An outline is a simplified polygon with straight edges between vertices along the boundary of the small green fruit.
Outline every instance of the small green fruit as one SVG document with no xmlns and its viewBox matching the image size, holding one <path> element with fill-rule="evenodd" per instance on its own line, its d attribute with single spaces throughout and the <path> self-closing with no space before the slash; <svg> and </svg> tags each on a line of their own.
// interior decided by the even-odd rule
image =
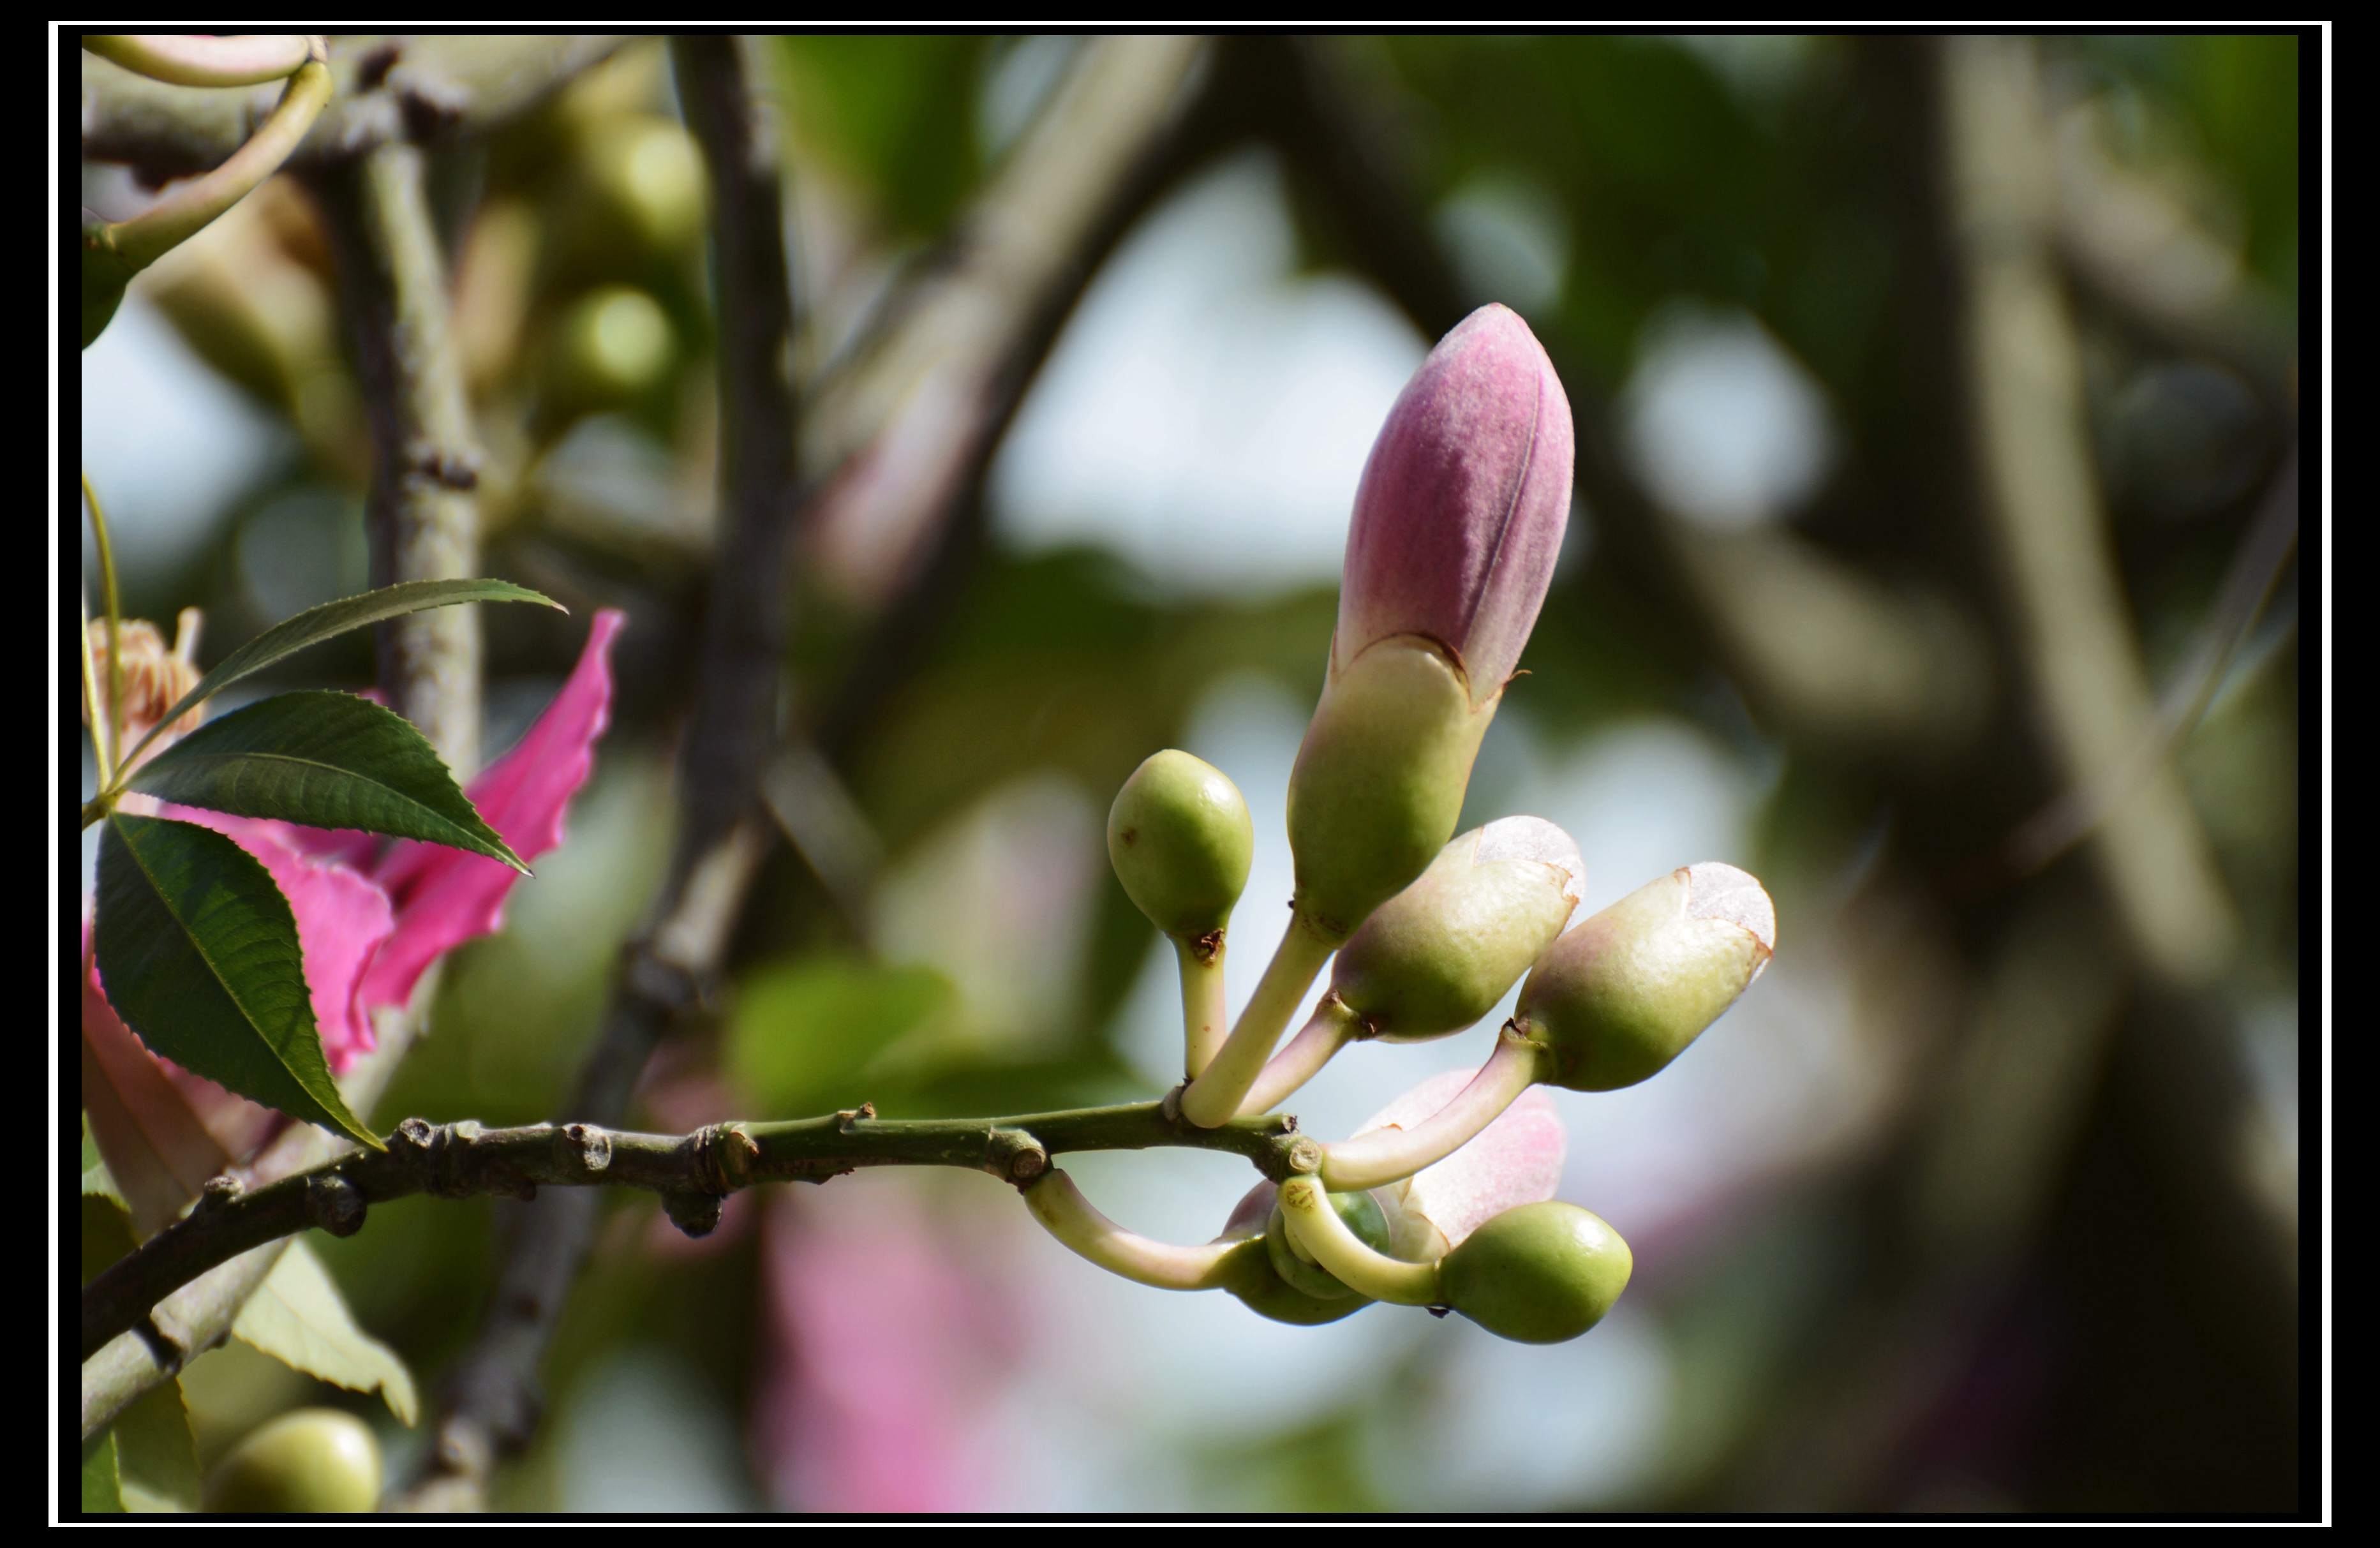
<svg viewBox="0 0 2380 1548">
<path fill-rule="evenodd" d="M 1165 934 L 1192 944 L 1224 928 L 1245 884 L 1253 851 L 1253 826 L 1245 803 L 1234 784 L 1218 769 L 1185 752 L 1168 749 L 1147 759 L 1120 789 L 1108 816 L 1108 845 L 1112 865 L 1129 897 Z"/>
<path fill-rule="evenodd" d="M 366 1513 L 374 1510 L 381 1492 L 382 1462 L 378 1444 L 370 1430 L 354 1416 L 334 1409 L 310 1408 L 285 1413 L 249 1434 L 218 1464 L 205 1484 L 204 1504 L 209 1511 L 237 1513 Z"/>
<path fill-rule="evenodd" d="M 1318 1325 L 1338 1321 L 1372 1303 L 1369 1298 L 1350 1293 L 1337 1299 L 1313 1297 L 1284 1282 L 1271 1266 L 1265 1239 L 1259 1236 L 1241 1242 L 1229 1261 L 1226 1288 L 1252 1310 L 1269 1320 L 1293 1325 Z"/>
<path fill-rule="evenodd" d="M 1617 1232 L 1591 1212 L 1561 1201 L 1548 1201 L 1520 1206 L 1495 1216 L 1476 1229 L 1440 1262 L 1440 1285 L 1448 1304 L 1491 1333 L 1522 1343 L 1558 1343 L 1578 1336 L 1595 1325 L 1619 1298 L 1633 1271 L 1633 1255 Z"/>
<path fill-rule="evenodd" d="M 1288 1234 L 1282 1213 L 1276 1207 L 1268 1224 L 1265 1238 L 1269 1264 L 1284 1282 L 1316 1299 L 1332 1300 L 1358 1294 L 1319 1265 Z M 1367 1191 L 1326 1194 L 1350 1229 L 1368 1247 L 1386 1254 L 1391 1237 L 1386 1214 Z"/>
<path fill-rule="evenodd" d="M 1731 865 L 1703 861 L 1652 883 L 1589 919 L 1547 949 L 1524 985 L 1516 1008 L 1515 1030 L 1545 1049 L 1540 1079 L 1574 1091 L 1611 1091 L 1642 1081 L 1664 1067 L 1727 1009 L 1765 968 L 1774 951 L 1774 906 L 1755 878 Z"/>
</svg>

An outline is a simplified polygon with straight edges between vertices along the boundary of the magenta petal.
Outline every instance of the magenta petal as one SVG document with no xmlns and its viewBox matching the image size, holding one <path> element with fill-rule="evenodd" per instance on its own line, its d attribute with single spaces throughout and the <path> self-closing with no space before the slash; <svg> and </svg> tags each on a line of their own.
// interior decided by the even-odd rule
<svg viewBox="0 0 2380 1548">
<path fill-rule="evenodd" d="M 356 993 L 366 965 L 392 933 L 393 916 L 388 896 L 373 882 L 344 864 L 317 862 L 293 841 L 293 835 L 317 832 L 279 823 L 166 804 L 160 814 L 222 833 L 263 864 L 292 908 L 319 1033 L 331 1070 L 342 1073 L 358 1055 L 375 1046 L 370 1024 Z"/>
<path fill-rule="evenodd" d="M 1414 1176 L 1406 1186 L 1404 1204 L 1427 1219 L 1455 1246 L 1488 1219 L 1518 1205 L 1551 1200 L 1559 1186 L 1566 1151 L 1566 1133 L 1552 1098 L 1542 1086 L 1532 1086 L 1480 1134 L 1452 1154 Z M 1391 1127 L 1410 1129 L 1437 1113 L 1469 1083 L 1477 1071 L 1457 1068 L 1440 1073 L 1399 1097 L 1356 1132 Z"/>
<path fill-rule="evenodd" d="M 1514 669 L 1550 583 L 1570 509 L 1574 432 L 1566 396 L 1545 351 L 1518 314 L 1493 303 L 1475 311 L 1437 344 L 1393 406 L 1364 469 L 1351 518 L 1332 659 L 1338 669 L 1379 639 L 1401 634 L 1427 635 L 1456 652 L 1467 673 L 1475 703 L 1499 691 Z"/>
<path fill-rule="evenodd" d="M 565 811 L 591 772 L 594 744 L 607 727 L 612 689 L 607 652 L 625 618 L 617 609 L 598 612 L 580 659 L 562 691 L 516 746 L 474 781 L 468 791 L 481 815 L 526 862 L 552 850 L 563 841 Z M 498 861 L 440 846 L 407 841 L 393 847 L 375 875 L 397 903 L 396 928 L 367 971 L 358 999 L 365 1011 L 407 1002 L 426 967 L 454 946 L 501 927 L 503 903 L 518 874 Z"/>
</svg>

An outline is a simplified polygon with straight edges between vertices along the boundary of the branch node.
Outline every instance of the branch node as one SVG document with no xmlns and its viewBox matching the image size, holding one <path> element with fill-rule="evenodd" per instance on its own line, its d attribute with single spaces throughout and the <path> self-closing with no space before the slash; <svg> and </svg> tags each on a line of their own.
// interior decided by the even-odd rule
<svg viewBox="0 0 2380 1548">
<path fill-rule="evenodd" d="M 686 1236 L 693 1238 L 707 1237 L 716 1229 L 722 1218 L 723 1200 L 717 1195 L 674 1192 L 662 1195 L 662 1206 L 672 1223 Z"/>
<path fill-rule="evenodd" d="M 211 1178 L 204 1184 L 200 1197 L 192 1212 L 192 1215 L 212 1214 L 242 1197 L 247 1190 L 245 1183 L 236 1176 L 225 1175 Z"/>
<path fill-rule="evenodd" d="M 483 1132 L 483 1126 L 474 1120 L 466 1119 L 433 1129 L 430 1141 L 428 1191 L 440 1197 L 468 1198 L 480 1191 L 464 1174 L 472 1146 Z"/>
<path fill-rule="evenodd" d="M 478 486 L 482 458 L 477 449 L 445 445 L 425 436 L 412 441 L 405 447 L 405 469 L 408 475 L 459 492 L 467 492 Z"/>
<path fill-rule="evenodd" d="M 1287 1147 L 1286 1157 L 1290 1169 L 1294 1173 L 1310 1174 L 1318 1171 L 1324 1158 L 1323 1147 L 1309 1137 L 1300 1136 Z"/>
<path fill-rule="evenodd" d="M 1182 1123 L 1181 1099 L 1188 1082 L 1186 1080 L 1178 1084 L 1167 1092 L 1160 1104 L 1161 1115 L 1168 1124 L 1178 1127 Z"/>
<path fill-rule="evenodd" d="M 573 1122 L 555 1132 L 555 1151 L 564 1165 L 575 1165 L 589 1176 L 600 1175 L 608 1169 L 612 1157 L 612 1141 L 609 1133 L 598 1126 Z"/>
<path fill-rule="evenodd" d="M 368 1203 L 362 1191 L 354 1182 L 334 1172 L 311 1176 L 306 1184 L 303 1205 L 308 1223 L 334 1237 L 344 1237 L 356 1234 L 365 1223 Z"/>
<path fill-rule="evenodd" d="M 839 1131 L 847 1134 L 852 1132 L 856 1123 L 863 1120 L 872 1119 L 877 1115 L 872 1102 L 864 1102 L 858 1109 L 849 1110 L 839 1110 L 836 1115 Z"/>
<path fill-rule="evenodd" d="M 672 1018 L 704 1002 L 702 985 L 694 972 L 656 954 L 649 940 L 637 940 L 623 947 L 622 986 L 625 992 L 637 997 L 665 1018 Z"/>
<path fill-rule="evenodd" d="M 690 1136 L 690 1157 L 696 1178 L 705 1192 L 721 1197 L 748 1185 L 753 1179 L 753 1165 L 759 1156 L 759 1146 L 739 1125 L 730 1123 L 704 1126 Z"/>
<path fill-rule="evenodd" d="M 1046 1148 L 1030 1133 L 1023 1130 L 995 1128 L 989 1133 L 986 1149 L 986 1167 L 995 1175 L 1021 1186 L 1038 1177 L 1049 1169 L 1050 1160 Z"/>
</svg>

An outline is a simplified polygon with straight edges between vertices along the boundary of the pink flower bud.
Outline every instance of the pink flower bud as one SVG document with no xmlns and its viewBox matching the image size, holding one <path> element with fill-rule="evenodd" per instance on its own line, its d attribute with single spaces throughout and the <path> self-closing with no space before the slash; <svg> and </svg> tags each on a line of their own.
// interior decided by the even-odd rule
<svg viewBox="0 0 2380 1548">
<path fill-rule="evenodd" d="M 1334 675 L 1374 641 L 1401 634 L 1424 635 L 1448 649 L 1464 671 L 1475 706 L 1499 694 L 1515 667 L 1547 593 L 1561 543 L 1572 495 L 1573 430 L 1567 397 L 1547 355 L 1519 315 L 1493 303 L 1475 311 L 1439 343 L 1403 390 L 1373 447 L 1355 496 L 1331 662 Z"/>
</svg>

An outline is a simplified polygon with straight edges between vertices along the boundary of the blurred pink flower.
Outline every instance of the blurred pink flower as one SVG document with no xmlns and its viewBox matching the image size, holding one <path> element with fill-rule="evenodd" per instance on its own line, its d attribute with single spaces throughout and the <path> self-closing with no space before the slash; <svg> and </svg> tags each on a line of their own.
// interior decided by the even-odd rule
<svg viewBox="0 0 2380 1548">
<path fill-rule="evenodd" d="M 164 803 L 153 811 L 224 833 L 267 868 L 293 910 L 319 1034 L 331 1070 L 341 1073 L 374 1046 L 371 1012 L 407 1003 L 427 966 L 452 947 L 501 927 L 503 901 L 519 875 L 498 861 L 439 846 L 402 841 L 387 847 L 372 834 L 316 829 Z M 82 1020 L 86 1044 L 84 1091 L 96 1140 L 121 1185 L 173 1182 L 185 1200 L 223 1164 L 244 1158 L 271 1126 L 260 1108 L 146 1052 L 108 1006 L 87 945 Z M 518 744 L 472 782 L 468 792 L 483 817 L 526 861 L 561 844 L 567 804 L 592 770 L 593 746 L 608 725 L 612 688 L 608 651 L 625 616 L 606 609 L 596 614 L 582 656 L 559 694 Z M 135 1213 L 154 1213 L 172 1188 Z"/>
<path fill-rule="evenodd" d="M 1402 392 L 1366 460 L 1351 518 L 1332 659 L 1334 674 L 1378 640 L 1400 634 L 1426 635 L 1451 650 L 1464 669 L 1475 705 L 1499 693 L 1515 668 L 1550 583 L 1571 506 L 1574 431 L 1565 393 L 1547 354 L 1519 315 L 1492 303 L 1475 311 L 1440 340 Z"/>
<path fill-rule="evenodd" d="M 756 1397 L 752 1432 L 756 1467 L 782 1507 L 812 1512 L 948 1512 L 991 1508 L 996 1503 L 984 1430 L 996 1380 L 1016 1359 L 1017 1334 L 1000 1286 L 988 1281 L 979 1242 L 947 1242 L 926 1206 L 897 1178 L 863 1177 L 835 1182 L 825 1193 L 796 1198 L 780 1189 L 766 1203 L 762 1234 L 766 1365 Z"/>
<path fill-rule="evenodd" d="M 1450 1249 L 1491 1217 L 1512 1208 L 1552 1199 L 1560 1184 L 1567 1145 L 1565 1129 L 1552 1098 L 1542 1087 L 1532 1086 L 1469 1143 L 1403 1182 L 1377 1190 L 1398 1199 L 1407 1212 L 1435 1225 Z M 1477 1071 L 1458 1068 L 1434 1076 L 1397 1098 L 1355 1131 L 1359 1134 L 1389 1127 L 1409 1128 L 1431 1117 L 1469 1084 Z"/>
</svg>

